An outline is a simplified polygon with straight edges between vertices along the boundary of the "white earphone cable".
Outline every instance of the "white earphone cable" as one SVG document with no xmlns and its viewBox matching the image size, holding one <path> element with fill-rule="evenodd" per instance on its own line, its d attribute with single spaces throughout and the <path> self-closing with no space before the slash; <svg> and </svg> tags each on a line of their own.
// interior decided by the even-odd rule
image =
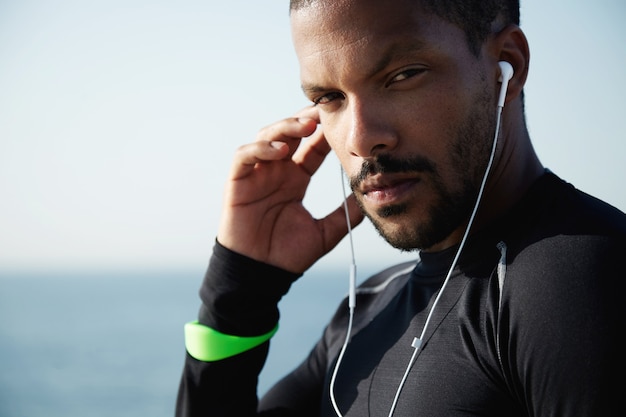
<svg viewBox="0 0 626 417">
<path fill-rule="evenodd" d="M 349 320 L 345 340 L 334 368 L 330 383 L 330 397 L 334 410 L 338 417 L 343 417 L 336 402 L 334 394 L 334 387 L 339 367 L 341 363 L 349 342 L 352 328 L 354 312 L 356 305 L 356 265 L 354 247 L 348 207 L 346 190 L 344 180 L 343 169 L 340 167 L 341 180 L 344 203 L 344 209 L 346 218 L 351 254 L 351 258 L 349 282 L 349 293 L 348 297 L 349 315 Z"/>
<path fill-rule="evenodd" d="M 482 180 L 473 210 L 455 256 L 437 296 L 430 309 L 419 338 L 414 338 L 411 345 L 414 350 L 395 394 L 388 416 L 392 417 L 394 413 L 403 387 L 420 350 L 434 311 L 449 281 L 459 259 L 468 237 L 482 198 L 486 184 L 495 156 L 501 125 L 501 119 L 507 85 L 513 74 L 513 70 L 509 63 L 501 62 L 509 66 L 506 74 L 501 64 L 503 72 L 501 80 L 502 84 L 496 112 L 496 126 L 490 156 Z M 338 407 L 334 394 L 334 387 L 338 371 L 349 342 L 352 329 L 354 311 L 356 304 L 356 266 L 352 233 L 347 203 L 347 199 L 343 175 L 343 169 L 341 169 L 341 179 L 344 202 L 344 206 L 350 242 L 351 254 L 349 299 L 349 319 L 346 337 L 334 368 L 330 383 L 330 397 L 334 410 L 338 417 L 343 417 Z"/>
</svg>

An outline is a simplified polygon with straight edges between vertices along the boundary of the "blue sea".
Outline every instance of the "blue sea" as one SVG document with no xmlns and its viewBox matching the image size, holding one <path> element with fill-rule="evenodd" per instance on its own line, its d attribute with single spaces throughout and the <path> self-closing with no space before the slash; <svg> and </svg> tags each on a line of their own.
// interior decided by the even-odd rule
<svg viewBox="0 0 626 417">
<path fill-rule="evenodd" d="M 195 318 L 199 305 L 198 291 L 204 274 L 203 270 L 173 270 L 156 272 L 146 271 L 95 273 L 14 273 L 0 271 L 0 417 L 173 417 L 178 386 L 184 359 L 183 324 Z M 301 361 L 321 334 L 323 327 L 347 291 L 347 268 L 311 271 L 293 285 L 289 294 L 280 303 L 281 315 L 280 330 L 272 340 L 270 355 L 260 379 L 259 394 L 265 392 L 271 384 Z"/>
</svg>

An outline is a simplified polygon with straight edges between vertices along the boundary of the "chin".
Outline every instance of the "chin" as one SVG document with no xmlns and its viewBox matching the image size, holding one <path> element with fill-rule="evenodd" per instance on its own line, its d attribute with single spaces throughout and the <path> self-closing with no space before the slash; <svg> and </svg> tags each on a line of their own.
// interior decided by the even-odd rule
<svg viewBox="0 0 626 417">
<path fill-rule="evenodd" d="M 403 251 L 429 250 L 437 246 L 452 234 L 458 226 L 458 222 L 450 222 L 447 216 L 425 215 L 425 211 L 413 212 L 409 211 L 407 206 L 401 206 L 400 205 L 382 208 L 374 215 L 366 214 L 381 237 L 382 237 L 392 246 Z"/>
<path fill-rule="evenodd" d="M 382 237 L 393 247 L 405 251 L 412 251 L 425 249 L 431 246 L 425 234 L 420 232 L 421 228 L 419 224 L 416 224 L 415 218 L 399 214 L 391 215 L 387 212 L 385 216 L 372 216 L 368 215 L 368 217 L 381 237 Z"/>
</svg>

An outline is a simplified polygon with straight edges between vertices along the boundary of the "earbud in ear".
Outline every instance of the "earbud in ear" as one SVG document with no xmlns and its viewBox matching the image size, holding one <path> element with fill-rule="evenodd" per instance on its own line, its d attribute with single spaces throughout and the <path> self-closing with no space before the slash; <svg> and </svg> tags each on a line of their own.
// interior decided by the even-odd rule
<svg viewBox="0 0 626 417">
<path fill-rule="evenodd" d="M 512 65 L 508 62 L 504 61 L 500 61 L 499 64 L 501 70 L 501 74 L 499 80 L 502 83 L 498 103 L 498 107 L 504 107 L 507 89 L 509 80 L 513 77 L 514 71 Z"/>
<path fill-rule="evenodd" d="M 512 78 L 514 71 L 512 65 L 508 62 L 504 61 L 500 61 L 499 64 L 501 71 L 501 75 L 499 79 L 500 82 L 507 82 Z"/>
</svg>

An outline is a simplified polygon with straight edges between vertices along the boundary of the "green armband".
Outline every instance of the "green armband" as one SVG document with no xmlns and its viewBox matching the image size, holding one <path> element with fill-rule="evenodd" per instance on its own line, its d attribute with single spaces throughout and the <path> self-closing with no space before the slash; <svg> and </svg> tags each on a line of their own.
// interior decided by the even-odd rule
<svg viewBox="0 0 626 417">
<path fill-rule="evenodd" d="M 275 334 L 278 329 L 278 325 L 268 333 L 259 336 L 247 337 L 228 335 L 201 324 L 197 321 L 187 323 L 184 327 L 185 337 L 185 345 L 188 353 L 194 358 L 201 361 L 208 362 L 217 361 L 240 354 L 262 344 L 271 338 Z"/>
</svg>

